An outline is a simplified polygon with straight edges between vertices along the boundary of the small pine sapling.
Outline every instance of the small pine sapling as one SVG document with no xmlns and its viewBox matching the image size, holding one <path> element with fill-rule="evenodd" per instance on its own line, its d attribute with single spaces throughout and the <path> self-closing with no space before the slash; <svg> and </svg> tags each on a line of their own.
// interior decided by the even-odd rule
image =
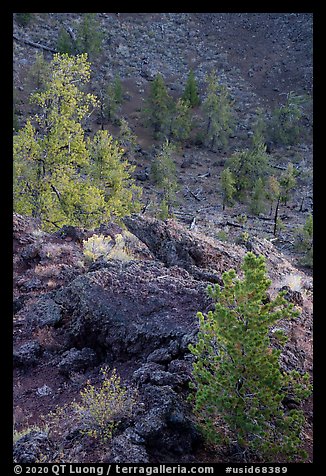
<svg viewBox="0 0 326 476">
<path fill-rule="evenodd" d="M 100 54 L 102 45 L 103 35 L 102 29 L 97 17 L 97 13 L 82 13 L 82 19 L 79 25 L 77 33 L 76 42 L 76 46 L 78 53 L 86 53 L 93 59 Z"/>
<path fill-rule="evenodd" d="M 172 98 L 169 94 L 162 75 L 157 74 L 151 84 L 149 96 L 146 102 L 146 105 L 143 111 L 147 122 L 153 129 L 154 138 L 158 139 L 169 135 L 171 127 L 171 123 L 173 110 L 173 102 Z"/>
<path fill-rule="evenodd" d="M 206 143 L 213 151 L 215 146 L 222 148 L 227 148 L 228 140 L 233 128 L 233 119 L 232 104 L 227 88 L 219 83 L 218 79 L 215 72 L 213 72 L 206 78 L 207 88 L 206 97 L 202 106 L 203 107 L 204 119 L 206 123 Z"/>
<path fill-rule="evenodd" d="M 302 253 L 301 263 L 305 266 L 312 268 L 313 266 L 313 215 L 309 214 L 303 226 L 298 228 L 295 233 L 296 236 L 294 246 L 297 252 Z"/>
<path fill-rule="evenodd" d="M 228 167 L 226 167 L 221 173 L 221 187 L 223 198 L 223 210 L 225 210 L 225 206 L 228 205 L 232 206 L 234 203 L 234 196 L 236 192 L 236 188 L 235 185 L 236 181 L 232 173 Z"/>
<path fill-rule="evenodd" d="M 178 186 L 176 172 L 176 166 L 173 158 L 173 154 L 175 150 L 174 146 L 166 139 L 154 160 L 151 167 L 151 177 L 155 184 L 162 192 L 161 208 L 160 213 L 161 219 L 164 215 L 164 219 L 171 215 L 173 206 L 176 200 L 176 193 Z"/>
<path fill-rule="evenodd" d="M 297 181 L 296 180 L 296 176 L 297 174 L 293 164 L 292 162 L 288 163 L 287 168 L 280 178 L 281 192 L 281 200 L 284 204 L 286 207 L 289 197 L 290 193 L 295 187 Z"/>
<path fill-rule="evenodd" d="M 258 215 L 265 212 L 265 200 L 266 196 L 265 185 L 261 177 L 259 177 L 256 181 L 253 189 L 251 199 L 250 208 L 253 214 Z"/>
<path fill-rule="evenodd" d="M 182 100 L 189 103 L 190 107 L 195 107 L 199 105 L 200 103 L 200 98 L 199 98 L 197 85 L 195 77 L 193 70 L 192 69 L 189 73 L 186 83 L 184 92 L 182 96 Z"/>
<path fill-rule="evenodd" d="M 175 113 L 172 119 L 171 130 L 171 134 L 174 140 L 181 143 L 186 141 L 189 139 L 192 127 L 192 122 L 190 114 L 190 107 L 188 102 L 181 99 L 179 99 L 176 104 L 175 109 Z"/>
<path fill-rule="evenodd" d="M 215 310 L 206 314 L 198 313 L 199 323 L 199 331 L 197 343 L 188 347 L 196 359 L 193 368 L 194 409 L 197 415 L 203 432 L 210 441 L 218 442 L 222 431 L 231 436 L 229 440 L 236 440 L 241 452 L 253 455 L 266 462 L 297 460 L 306 457 L 302 448 L 301 432 L 305 421 L 303 412 L 298 409 L 287 409 L 282 402 L 287 395 L 294 395 L 298 401 L 308 397 L 311 391 L 308 374 L 301 375 L 298 371 L 285 372 L 280 366 L 279 360 L 282 348 L 287 340 L 283 331 L 274 332 L 273 339 L 277 338 L 278 344 L 273 346 L 270 337 L 270 330 L 281 319 L 298 317 L 298 311 L 284 297 L 284 293 L 279 293 L 273 300 L 267 300 L 267 291 L 271 283 L 267 276 L 265 258 L 249 252 L 245 255 L 242 266 L 243 279 L 238 278 L 235 271 L 231 269 L 223 274 L 223 288 L 218 285 L 208 287 L 209 296 L 215 301 Z"/>
</svg>

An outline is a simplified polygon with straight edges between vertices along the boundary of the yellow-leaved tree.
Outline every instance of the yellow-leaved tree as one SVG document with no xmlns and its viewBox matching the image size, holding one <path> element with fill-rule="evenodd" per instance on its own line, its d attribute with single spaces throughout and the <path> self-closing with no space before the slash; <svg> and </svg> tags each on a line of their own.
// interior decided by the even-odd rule
<svg viewBox="0 0 326 476">
<path fill-rule="evenodd" d="M 92 228 L 114 216 L 121 217 L 139 209 L 139 199 L 141 191 L 135 184 L 131 176 L 132 168 L 122 157 L 123 151 L 106 131 L 99 131 L 93 138 L 85 136 L 85 122 L 98 105 L 97 97 L 83 91 L 90 79 L 90 64 L 87 60 L 87 54 L 72 56 L 65 54 L 55 54 L 50 64 L 49 79 L 43 91 L 32 94 L 31 101 L 38 106 L 39 112 L 27 120 L 26 124 L 14 137 L 14 210 L 19 213 L 32 216 L 41 220 L 44 229 L 51 231 L 67 224 Z"/>
</svg>

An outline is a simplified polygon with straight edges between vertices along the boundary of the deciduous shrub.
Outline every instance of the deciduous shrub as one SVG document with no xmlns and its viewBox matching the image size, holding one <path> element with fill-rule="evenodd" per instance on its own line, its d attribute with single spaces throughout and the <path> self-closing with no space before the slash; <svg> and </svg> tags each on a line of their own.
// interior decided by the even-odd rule
<svg viewBox="0 0 326 476">
<path fill-rule="evenodd" d="M 107 368 L 102 368 L 103 381 L 98 389 L 89 382 L 84 389 L 80 392 L 82 402 L 74 404 L 75 411 L 77 411 L 81 423 L 83 427 L 82 433 L 89 436 L 101 439 L 104 442 L 112 438 L 113 433 L 120 421 L 131 416 L 137 400 L 137 393 L 135 389 L 128 388 L 121 383 L 121 379 L 116 370 L 117 369 L 113 369 L 110 376 Z"/>
<path fill-rule="evenodd" d="M 128 248 L 126 242 L 124 238 L 121 234 L 117 234 L 113 240 L 110 236 L 105 236 L 101 234 L 100 235 L 94 234 L 88 239 L 83 241 L 83 249 L 84 255 L 88 261 L 92 262 L 101 257 L 105 260 L 116 259 L 122 261 L 128 261 L 133 258 L 131 252 Z"/>
</svg>

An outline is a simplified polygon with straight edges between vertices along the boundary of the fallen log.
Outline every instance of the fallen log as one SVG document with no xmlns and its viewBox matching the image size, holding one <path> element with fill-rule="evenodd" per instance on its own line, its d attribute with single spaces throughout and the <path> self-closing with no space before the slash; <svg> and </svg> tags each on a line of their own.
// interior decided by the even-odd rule
<svg viewBox="0 0 326 476">
<path fill-rule="evenodd" d="M 20 38 L 15 35 L 13 35 L 13 37 L 16 41 L 21 42 L 30 46 L 32 46 L 36 48 L 41 49 L 52 52 L 53 53 L 58 53 L 58 51 L 54 49 L 38 43 L 36 43 L 26 39 Z"/>
<path fill-rule="evenodd" d="M 243 225 L 236 223 L 228 221 L 226 221 L 225 225 L 236 227 L 240 228 L 244 228 L 244 225 Z"/>
<path fill-rule="evenodd" d="M 198 175 L 198 178 L 203 178 L 210 177 L 211 176 L 211 172 L 210 171 L 206 173 L 201 175 Z"/>
<path fill-rule="evenodd" d="M 255 216 L 247 215 L 247 218 L 250 219 L 257 220 L 270 221 L 274 221 L 274 219 L 270 217 L 264 216 L 257 216 L 259 215 Z"/>
<path fill-rule="evenodd" d="M 186 191 L 192 195 L 197 201 L 201 201 L 201 199 L 187 187 L 186 186 Z"/>
<path fill-rule="evenodd" d="M 279 170 L 283 170 L 283 171 L 287 170 L 287 167 L 278 165 L 273 165 L 275 164 L 271 165 L 273 169 L 274 168 Z"/>
</svg>

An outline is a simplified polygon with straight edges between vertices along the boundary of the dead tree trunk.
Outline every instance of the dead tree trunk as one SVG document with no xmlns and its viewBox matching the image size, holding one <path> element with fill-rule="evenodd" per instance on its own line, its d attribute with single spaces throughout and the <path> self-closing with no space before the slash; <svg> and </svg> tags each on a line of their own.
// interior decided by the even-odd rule
<svg viewBox="0 0 326 476">
<path fill-rule="evenodd" d="M 274 220 L 274 226 L 273 235 L 276 236 L 277 228 L 277 222 L 279 209 L 280 201 L 281 197 L 279 195 L 275 211 Z"/>
</svg>

